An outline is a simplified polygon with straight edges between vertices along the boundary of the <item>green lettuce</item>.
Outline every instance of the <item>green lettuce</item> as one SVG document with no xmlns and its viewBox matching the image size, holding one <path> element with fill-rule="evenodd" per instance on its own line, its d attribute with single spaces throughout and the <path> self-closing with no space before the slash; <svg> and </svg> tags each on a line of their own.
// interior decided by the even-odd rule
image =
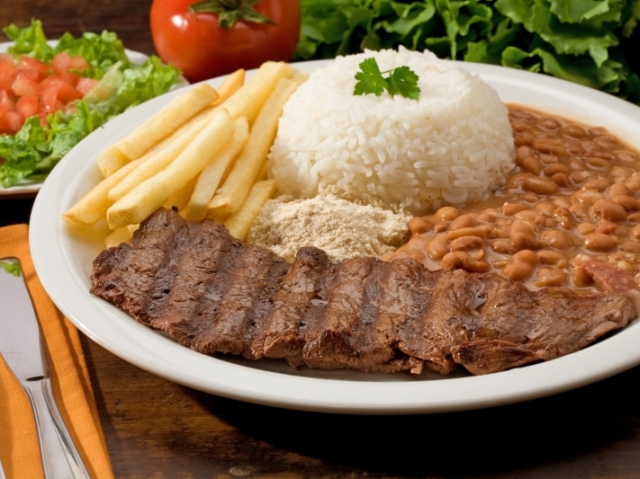
<svg viewBox="0 0 640 479">
<path fill-rule="evenodd" d="M 40 21 L 34 20 L 30 26 L 23 28 L 12 25 L 4 29 L 7 36 L 16 43 L 7 51 L 15 56 L 27 55 L 49 63 L 56 54 L 65 51 L 72 55 L 82 55 L 90 65 L 89 69 L 83 71 L 81 75 L 99 80 L 98 89 L 101 95 L 89 95 L 74 103 L 70 112 L 58 112 L 48 116 L 47 125 L 41 126 L 39 117 L 28 118 L 16 136 L 0 135 L 0 183 L 4 188 L 35 181 L 41 181 L 70 149 L 90 133 L 115 116 L 132 107 L 166 92 L 177 82 L 181 72 L 173 66 L 165 65 L 154 55 L 140 65 L 134 64 L 128 59 L 123 45 L 114 32 L 86 33 L 78 39 L 67 33 L 60 38 L 56 46 L 48 44 Z"/>
<path fill-rule="evenodd" d="M 640 18 L 640 0 L 397 0 L 302 0 L 302 29 L 297 51 L 297 59 L 331 58 L 335 56 L 360 52 L 366 49 L 394 48 L 400 45 L 415 50 L 431 49 L 438 57 L 500 65 L 548 74 L 617 95 L 640 105 L 640 63 L 635 46 L 640 43 L 636 27 Z"/>
</svg>

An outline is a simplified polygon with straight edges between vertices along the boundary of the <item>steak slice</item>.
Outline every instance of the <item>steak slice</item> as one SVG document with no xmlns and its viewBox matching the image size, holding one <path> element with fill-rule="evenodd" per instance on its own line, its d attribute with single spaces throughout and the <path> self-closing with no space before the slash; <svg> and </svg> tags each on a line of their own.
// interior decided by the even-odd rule
<svg viewBox="0 0 640 479">
<path fill-rule="evenodd" d="M 408 370 L 419 374 L 424 368 L 447 374 L 459 364 L 475 375 L 496 372 L 536 361 L 549 360 L 583 348 L 601 336 L 622 327 L 637 316 L 635 299 L 624 293 L 582 293 L 563 288 L 551 288 L 534 291 L 496 274 L 470 274 L 463 270 L 431 272 L 410 258 L 385 262 L 367 256 L 332 264 L 323 251 L 312 247 L 301 248 L 292 265 L 269 250 L 233 239 L 224 227 L 212 221 L 188 222 L 172 210 L 160 209 L 140 226 L 131 242 L 102 252 L 94 261 L 91 293 L 107 300 L 143 324 L 165 332 L 184 345 L 206 354 L 221 353 L 241 355 L 250 359 L 283 358 L 294 366 L 327 369 L 349 368 L 364 371 L 387 372 Z"/>
</svg>

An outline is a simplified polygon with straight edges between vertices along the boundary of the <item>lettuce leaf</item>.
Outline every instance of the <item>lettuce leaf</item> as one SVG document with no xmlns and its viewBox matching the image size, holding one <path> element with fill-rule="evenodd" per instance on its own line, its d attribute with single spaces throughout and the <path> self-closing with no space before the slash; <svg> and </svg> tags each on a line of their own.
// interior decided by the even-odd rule
<svg viewBox="0 0 640 479">
<path fill-rule="evenodd" d="M 40 21 L 34 20 L 30 26 L 21 29 L 12 24 L 4 30 L 8 37 L 16 43 L 8 51 L 15 56 L 28 55 L 43 61 L 50 61 L 58 52 L 67 51 L 71 55 L 82 55 L 91 66 L 81 74 L 100 80 L 101 95 L 90 95 L 74 103 L 71 112 L 58 112 L 48 116 L 47 124 L 42 126 L 38 117 L 30 117 L 15 136 L 0 135 L 0 182 L 5 188 L 34 181 L 41 181 L 70 149 L 90 133 L 115 116 L 132 107 L 166 92 L 176 83 L 180 76 L 180 71 L 172 66 L 163 65 L 159 58 L 152 56 L 140 65 L 133 64 L 127 57 L 122 43 L 115 33 L 105 31 L 100 34 L 86 33 L 78 39 L 67 33 L 62 36 L 55 48 L 48 44 Z"/>
</svg>

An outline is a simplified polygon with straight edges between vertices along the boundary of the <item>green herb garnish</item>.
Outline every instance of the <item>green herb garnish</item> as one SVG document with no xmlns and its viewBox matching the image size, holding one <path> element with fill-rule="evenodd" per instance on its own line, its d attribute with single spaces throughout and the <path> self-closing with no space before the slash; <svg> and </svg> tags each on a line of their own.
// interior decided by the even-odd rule
<svg viewBox="0 0 640 479">
<path fill-rule="evenodd" d="M 8 273 L 14 276 L 19 277 L 21 273 L 21 270 L 19 261 L 15 259 L 7 259 L 5 260 L 0 260 L 0 269 L 2 269 Z"/>
<path fill-rule="evenodd" d="M 359 64 L 360 70 L 354 78 L 359 81 L 355 84 L 353 95 L 374 94 L 379 97 L 385 89 L 391 96 L 398 95 L 414 100 L 418 99 L 421 91 L 417 84 L 419 76 L 407 66 L 402 66 L 382 73 L 375 58 L 367 58 Z"/>
</svg>

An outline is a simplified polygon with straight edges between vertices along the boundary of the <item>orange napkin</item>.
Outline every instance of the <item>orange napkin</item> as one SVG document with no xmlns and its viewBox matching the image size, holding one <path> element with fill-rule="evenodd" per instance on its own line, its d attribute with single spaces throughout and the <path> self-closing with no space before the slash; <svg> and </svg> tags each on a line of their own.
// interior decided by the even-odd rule
<svg viewBox="0 0 640 479">
<path fill-rule="evenodd" d="M 20 259 L 23 273 L 37 313 L 51 360 L 50 366 L 54 393 L 58 407 L 91 477 L 95 479 L 114 478 L 101 425 L 77 329 L 66 319 L 49 298 L 35 272 L 29 249 L 27 224 L 0 228 L 0 258 L 13 256 Z M 0 458 L 8 479 L 21 478 L 43 478 L 43 473 L 34 420 L 27 396 L 0 356 Z"/>
</svg>

